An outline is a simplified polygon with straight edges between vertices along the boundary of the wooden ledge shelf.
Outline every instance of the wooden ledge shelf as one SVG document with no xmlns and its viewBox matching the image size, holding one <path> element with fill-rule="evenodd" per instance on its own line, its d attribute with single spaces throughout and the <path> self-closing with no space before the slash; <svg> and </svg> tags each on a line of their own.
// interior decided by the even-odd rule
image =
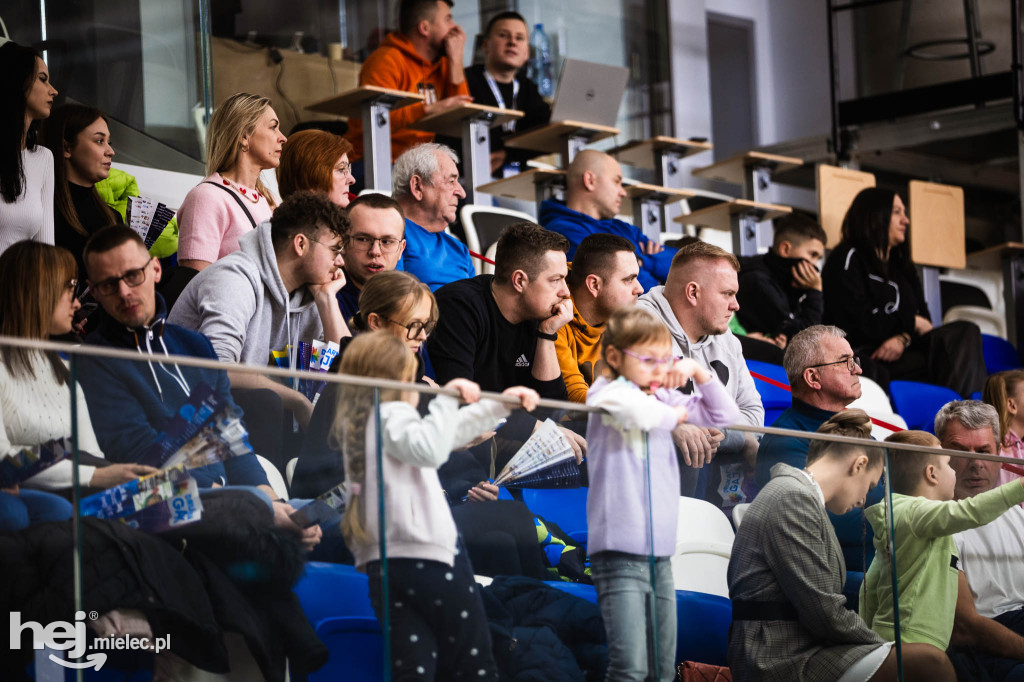
<svg viewBox="0 0 1024 682">
<path fill-rule="evenodd" d="M 566 173 L 560 170 L 533 169 L 505 178 L 493 181 L 477 187 L 477 191 L 494 196 L 530 201 L 535 201 L 537 197 L 537 187 L 545 185 L 556 186 L 564 186 Z"/>
<path fill-rule="evenodd" d="M 627 192 L 627 198 L 632 201 L 651 202 L 667 205 L 691 198 L 696 195 L 693 191 L 678 189 L 644 183 L 633 183 L 624 187 Z"/>
<path fill-rule="evenodd" d="M 305 108 L 310 111 L 354 118 L 359 118 L 362 113 L 362 107 L 364 103 L 377 100 L 386 101 L 390 108 L 395 109 L 423 101 L 424 97 L 418 94 L 367 85 L 358 87 L 312 104 Z"/>
<path fill-rule="evenodd" d="M 756 202 L 744 199 L 737 199 L 730 202 L 724 202 L 675 218 L 675 222 L 725 231 L 732 231 L 734 217 L 750 216 L 755 218 L 758 222 L 777 218 L 792 212 L 790 207 L 775 204 Z"/>
<path fill-rule="evenodd" d="M 794 169 L 804 164 L 802 159 L 754 151 L 752 151 L 691 171 L 693 176 L 740 185 L 744 185 L 747 181 L 747 177 L 750 171 L 755 168 L 768 168 L 773 175 Z"/>
<path fill-rule="evenodd" d="M 615 157 L 622 163 L 636 167 L 648 169 L 655 169 L 659 167 L 658 156 L 663 153 L 673 153 L 682 158 L 714 149 L 710 142 L 701 142 L 665 136 L 656 136 L 645 140 L 635 140 L 607 152 Z"/>
<path fill-rule="evenodd" d="M 590 123 L 575 121 L 552 122 L 545 126 L 524 132 L 511 138 L 506 139 L 504 143 L 506 147 L 517 148 L 548 153 L 561 153 L 564 140 L 569 137 L 586 137 L 588 142 L 594 142 L 617 135 L 621 132 L 617 128 Z"/>
<path fill-rule="evenodd" d="M 410 127 L 419 130 L 452 137 L 461 137 L 464 123 L 468 121 L 484 121 L 491 126 L 500 125 L 512 120 L 523 117 L 525 113 L 521 111 L 471 103 L 467 103 L 452 109 L 427 116 L 413 123 Z"/>
</svg>

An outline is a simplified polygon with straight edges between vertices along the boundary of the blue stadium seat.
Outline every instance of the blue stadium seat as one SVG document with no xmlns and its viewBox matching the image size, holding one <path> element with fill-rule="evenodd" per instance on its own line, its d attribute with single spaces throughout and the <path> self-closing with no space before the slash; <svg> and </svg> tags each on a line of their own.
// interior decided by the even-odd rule
<svg viewBox="0 0 1024 682">
<path fill-rule="evenodd" d="M 523 502 L 534 514 L 554 523 L 576 541 L 585 545 L 587 538 L 586 504 L 588 487 L 565 489 L 522 489 Z"/>
<path fill-rule="evenodd" d="M 379 624 L 376 618 L 368 617 L 345 616 L 328 618 L 320 622 L 316 628 L 316 634 L 329 650 L 330 654 L 328 662 L 318 670 L 308 674 L 308 682 L 335 682 L 341 680 L 348 682 L 378 682 L 384 678 L 383 645 Z"/>
<path fill-rule="evenodd" d="M 315 627 L 323 620 L 333 617 L 376 617 L 369 599 L 368 582 L 366 575 L 358 572 L 353 566 L 320 562 L 307 562 L 304 575 L 296 585 L 294 590 L 310 623 Z"/>
<path fill-rule="evenodd" d="M 909 429 L 922 430 L 934 432 L 934 418 L 940 408 L 949 401 L 961 400 L 961 396 L 949 388 L 917 382 L 899 380 L 890 382 L 889 390 L 893 405 L 896 411 L 907 423 Z"/>
<path fill-rule="evenodd" d="M 769 426 L 777 419 L 780 414 L 792 405 L 792 397 L 790 391 L 775 386 L 755 377 L 754 382 L 757 390 L 761 397 L 765 412 L 764 425 Z M 788 385 L 788 379 L 783 367 L 759 361 L 747 360 L 746 363 L 749 371 Z"/>
<path fill-rule="evenodd" d="M 1022 367 L 1021 359 L 1014 346 L 1004 339 L 993 335 L 982 334 L 984 360 L 987 373 L 992 374 L 998 372 Z"/>
<path fill-rule="evenodd" d="M 732 621 L 731 600 L 721 596 L 683 590 L 676 590 L 677 612 L 677 643 L 676 664 L 687 660 L 723 666 L 727 665 L 728 632 Z M 592 586 L 574 583 L 546 582 L 551 586 L 593 603 L 597 602 L 596 589 Z"/>
</svg>

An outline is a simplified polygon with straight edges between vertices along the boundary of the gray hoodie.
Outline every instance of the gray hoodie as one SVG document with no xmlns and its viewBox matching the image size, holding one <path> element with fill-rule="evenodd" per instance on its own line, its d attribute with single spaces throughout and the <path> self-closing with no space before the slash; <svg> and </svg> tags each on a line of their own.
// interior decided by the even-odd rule
<svg viewBox="0 0 1024 682">
<path fill-rule="evenodd" d="M 208 337 L 220 360 L 263 366 L 271 362 L 271 350 L 283 350 L 291 344 L 290 358 L 294 364 L 299 340 L 309 342 L 323 337 L 322 323 L 312 295 L 306 287 L 301 287 L 289 297 L 279 272 L 271 237 L 271 223 L 266 221 L 239 239 L 239 250 L 212 264 L 198 274 L 186 287 L 174 305 L 166 321 L 200 332 Z"/>
<path fill-rule="evenodd" d="M 675 316 L 663 292 L 665 286 L 656 286 L 638 299 L 637 305 L 650 311 L 662 320 L 670 330 L 673 340 L 673 352 L 678 356 L 692 358 L 717 375 L 736 402 L 741 412 L 739 423 L 763 427 L 764 411 L 761 399 L 745 362 L 739 340 L 728 330 L 724 334 L 706 336 L 692 343 Z"/>
</svg>

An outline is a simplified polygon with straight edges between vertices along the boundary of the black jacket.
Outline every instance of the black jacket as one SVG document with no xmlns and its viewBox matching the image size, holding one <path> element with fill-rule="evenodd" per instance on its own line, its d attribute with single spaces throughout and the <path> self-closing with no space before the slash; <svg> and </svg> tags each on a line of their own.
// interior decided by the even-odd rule
<svg viewBox="0 0 1024 682">
<path fill-rule="evenodd" d="M 821 323 L 823 310 L 823 292 L 793 287 L 792 269 L 801 260 L 782 257 L 771 251 L 763 255 L 743 258 L 739 275 L 739 290 L 737 296 L 740 308 L 737 314 L 739 320 L 747 332 L 757 332 L 773 337 L 781 333 L 789 338 L 807 327 Z"/>
<path fill-rule="evenodd" d="M 518 75 L 519 87 L 518 95 L 513 104 L 513 85 L 496 83 L 507 108 L 523 111 L 524 116 L 516 121 L 512 131 L 507 131 L 503 125 L 490 128 L 490 145 L 492 151 L 504 149 L 504 140 L 527 130 L 547 124 L 550 118 L 551 110 L 549 105 L 541 96 L 535 83 L 522 75 Z M 491 106 L 498 106 L 498 102 L 485 78 L 483 64 L 477 64 L 464 69 L 467 85 L 475 103 Z M 515 161 L 520 163 L 525 171 L 525 161 L 540 154 L 533 151 L 508 148 L 506 152 L 506 164 Z M 502 177 L 502 170 L 500 167 L 493 175 L 498 178 Z"/>
<path fill-rule="evenodd" d="M 879 261 L 842 242 L 828 257 L 822 274 L 825 306 L 824 322 L 841 327 L 847 333 L 849 342 L 854 349 L 875 349 L 888 339 L 902 333 L 916 336 L 914 329 L 915 314 L 930 319 L 921 283 L 913 266 L 885 268 Z"/>
<path fill-rule="evenodd" d="M 205 497 L 203 520 L 159 536 L 139 532 L 123 524 L 88 517 L 82 519 L 82 610 L 104 614 L 116 608 L 138 610 L 144 613 L 156 637 L 170 635 L 171 651 L 200 669 L 218 673 L 229 672 L 229 660 L 223 641 L 224 631 L 242 633 L 266 680 L 284 681 L 286 655 L 304 670 L 314 670 L 328 660 L 326 648 L 320 643 L 291 590 L 303 569 L 298 539 L 289 532 L 274 530 L 268 505 L 246 491 L 225 491 Z M 22 623 L 29 620 L 45 623 L 74 620 L 73 538 L 71 521 L 34 525 L 16 534 L 0 535 L 0 609 L 21 612 Z M 31 658 L 31 644 L 24 637 L 21 650 L 0 652 L 0 671 L 18 670 Z"/>
</svg>

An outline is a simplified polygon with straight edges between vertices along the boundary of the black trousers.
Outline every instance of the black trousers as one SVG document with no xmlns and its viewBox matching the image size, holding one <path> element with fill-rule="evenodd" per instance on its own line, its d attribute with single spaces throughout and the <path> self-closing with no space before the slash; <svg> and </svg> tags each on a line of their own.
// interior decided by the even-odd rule
<svg viewBox="0 0 1024 682">
<path fill-rule="evenodd" d="M 498 680 L 497 668 L 492 654 L 490 633 L 483 605 L 468 557 L 460 542 L 453 568 L 441 562 L 416 559 L 388 559 L 388 572 L 392 675 L 395 682 L 410 680 Z M 367 565 L 371 603 L 383 624 L 381 566 L 378 560 Z"/>
<path fill-rule="evenodd" d="M 973 680 L 979 682 L 1021 682 L 1024 678 L 1024 661 L 995 657 L 981 652 L 951 647 L 947 653 L 956 670 L 959 680 Z M 1019 609 L 1001 614 L 994 619 L 1019 635 L 1024 635 L 1024 610 Z"/>
<path fill-rule="evenodd" d="M 952 389 L 965 398 L 983 390 L 987 375 L 985 368 L 980 329 L 974 323 L 966 321 L 956 321 L 935 328 L 928 333 L 916 339 L 904 351 L 900 358 L 893 362 L 868 361 L 875 348 L 859 348 L 858 352 L 864 360 L 864 374 L 887 389 L 890 380 L 910 380 L 945 386 Z"/>
</svg>

